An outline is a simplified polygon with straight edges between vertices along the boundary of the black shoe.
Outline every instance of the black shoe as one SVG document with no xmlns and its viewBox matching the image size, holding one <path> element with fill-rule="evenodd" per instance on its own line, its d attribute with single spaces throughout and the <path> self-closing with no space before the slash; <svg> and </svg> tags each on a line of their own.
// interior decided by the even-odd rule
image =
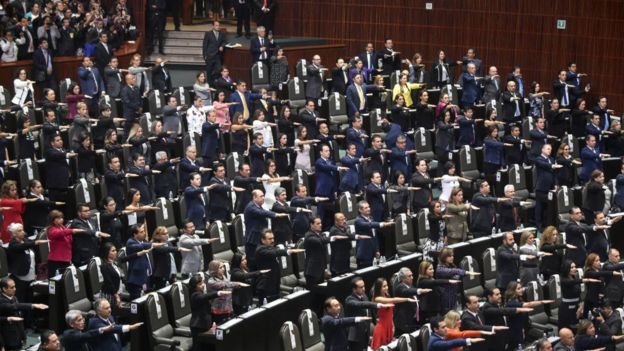
<svg viewBox="0 0 624 351">
<path fill-rule="evenodd" d="M 245 34 L 245 37 L 248 39 L 252 38 L 251 37 L 251 35 L 249 34 Z"/>
<path fill-rule="evenodd" d="M 176 31 L 181 31 L 180 27 L 176 27 L 175 30 Z"/>
<path fill-rule="evenodd" d="M 242 33 L 238 33 L 236 36 L 236 38 L 238 38 L 242 37 Z"/>
<path fill-rule="evenodd" d="M 163 47 L 159 47 L 159 53 L 161 54 L 165 54 L 164 49 Z"/>
</svg>

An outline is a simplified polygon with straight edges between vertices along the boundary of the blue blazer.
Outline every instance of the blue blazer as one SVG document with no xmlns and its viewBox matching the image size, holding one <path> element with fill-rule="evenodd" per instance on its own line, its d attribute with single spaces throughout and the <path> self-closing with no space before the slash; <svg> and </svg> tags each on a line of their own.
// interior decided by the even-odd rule
<svg viewBox="0 0 624 351">
<path fill-rule="evenodd" d="M 355 219 L 355 234 L 371 236 L 371 239 L 357 240 L 356 245 L 356 251 L 355 255 L 358 260 L 372 264 L 376 252 L 379 252 L 379 245 L 375 230 L 381 227 L 379 222 L 369 221 L 361 215 Z"/>
<path fill-rule="evenodd" d="M 122 351 L 122 346 L 120 340 L 118 340 L 115 334 L 123 334 L 122 325 L 115 325 L 115 320 L 112 315 L 108 318 L 108 322 L 97 316 L 90 318 L 87 329 L 90 330 L 96 330 L 100 328 L 106 327 L 113 323 L 114 326 L 112 332 L 100 334 L 96 337 L 90 340 L 90 346 L 93 351 Z"/>
<path fill-rule="evenodd" d="M 463 87 L 463 92 L 461 102 L 464 106 L 469 106 L 474 104 L 479 96 L 480 90 L 479 86 L 474 76 L 468 73 L 462 73 Z"/>
<path fill-rule="evenodd" d="M 351 127 L 349 127 L 346 132 L 346 144 L 352 143 L 356 145 L 356 157 L 361 157 L 365 150 L 365 145 L 363 140 L 361 136 L 367 134 L 363 129 L 357 130 Z"/>
<path fill-rule="evenodd" d="M 474 146 L 476 144 L 475 121 L 474 119 L 469 119 L 463 116 L 458 119 L 459 129 L 459 136 L 457 144 L 459 146 L 470 145 Z"/>
<path fill-rule="evenodd" d="M 597 169 L 602 169 L 602 161 L 600 158 L 600 150 L 598 146 L 592 150 L 588 147 L 584 147 L 581 151 L 581 155 L 582 167 L 581 172 L 579 178 L 583 183 L 588 181 L 590 177 L 592 172 Z"/>
<path fill-rule="evenodd" d="M 555 188 L 556 180 L 555 173 L 552 167 L 555 161 L 551 158 L 548 159 L 541 155 L 536 157 L 534 161 L 536 167 L 537 175 L 537 182 L 535 188 L 536 191 L 547 192 Z"/>
<path fill-rule="evenodd" d="M 235 112 L 240 112 L 241 114 L 244 112 L 244 108 L 242 102 L 240 94 L 235 90 L 230 96 L 230 102 L 235 102 L 239 103 L 230 106 L 229 111 L 230 116 L 234 116 Z M 251 122 L 251 118 L 253 114 L 253 106 L 252 101 L 257 100 L 262 98 L 262 95 L 253 93 L 246 91 L 244 94 L 245 100 L 248 108 L 249 114 L 249 118 L 248 123 Z"/>
<path fill-rule="evenodd" d="M 190 174 L 194 172 L 199 172 L 200 166 L 196 160 L 194 165 L 186 156 L 180 160 L 179 169 L 180 189 L 184 189 L 190 185 Z"/>
<path fill-rule="evenodd" d="M 484 138 L 484 162 L 493 164 L 498 165 L 502 165 L 503 157 L 503 150 L 504 144 L 500 141 L 489 138 Z"/>
<path fill-rule="evenodd" d="M 332 200 L 336 199 L 335 198 L 335 194 L 337 190 L 336 181 L 336 177 L 338 173 L 338 169 L 336 165 L 330 160 L 325 160 L 321 157 L 315 161 L 316 180 L 316 184 L 315 195 L 321 197 L 327 197 Z"/>
<path fill-rule="evenodd" d="M 344 173 L 341 180 L 339 188 L 339 192 L 344 192 L 359 193 L 361 189 L 361 170 L 360 157 L 352 157 L 348 155 L 341 158 L 341 165 L 350 169 Z"/>
<path fill-rule="evenodd" d="M 534 158 L 540 155 L 543 145 L 547 143 L 547 135 L 545 130 L 540 131 L 538 128 L 535 128 L 530 131 L 530 138 L 532 142 L 531 147 L 529 154 Z"/>
<path fill-rule="evenodd" d="M 387 194 L 387 190 L 382 184 L 378 187 L 371 182 L 366 187 L 366 200 L 369 204 L 371 211 L 371 216 L 373 220 L 379 222 L 383 221 L 386 216 L 387 218 L 386 203 L 384 197 L 385 194 Z"/>
<path fill-rule="evenodd" d="M 405 176 L 407 182 L 410 178 L 411 180 L 412 170 L 412 160 L 410 156 L 405 154 L 407 150 L 402 150 L 394 146 L 391 151 L 390 158 L 390 164 L 392 176 L 397 172 L 395 171 L 401 171 Z"/>
<path fill-rule="evenodd" d="M 126 244 L 126 253 L 127 257 L 131 257 L 128 262 L 128 273 L 127 282 L 137 285 L 142 285 L 147 284 L 149 279 L 148 275 L 150 274 L 151 268 L 147 255 L 138 256 L 138 255 L 131 256 L 140 251 L 151 248 L 152 244 L 149 242 L 140 242 L 131 237 Z"/>
<path fill-rule="evenodd" d="M 219 123 L 214 123 L 206 122 L 202 124 L 201 150 L 201 154 L 204 159 L 210 164 L 214 161 L 218 160 L 219 153 L 222 153 L 221 146 L 221 134 L 219 130 Z"/>
<path fill-rule="evenodd" d="M 267 218 L 276 219 L 276 212 L 268 211 L 257 205 L 252 201 L 251 201 L 246 207 L 244 212 L 245 226 L 245 242 L 251 244 L 256 245 L 260 245 L 260 237 L 262 230 L 268 227 L 268 222 Z"/>
<path fill-rule="evenodd" d="M 350 84 L 347 89 L 346 92 L 347 112 L 349 117 L 353 117 L 354 113 L 360 111 L 359 106 L 360 108 L 360 99 L 355 84 Z M 364 97 L 366 101 L 366 96 L 368 85 L 362 83 L 362 92 Z M 365 100 L 365 110 L 367 105 Z"/>
<path fill-rule="evenodd" d="M 184 191 L 184 198 L 186 206 L 187 211 L 186 218 L 192 221 L 196 228 L 200 230 L 205 228 L 206 207 L 202 199 L 203 193 L 204 193 L 202 188 L 195 188 L 189 185 Z"/>
<path fill-rule="evenodd" d="M 325 338 L 325 351 L 343 351 L 348 349 L 348 342 L 347 333 L 348 327 L 356 324 L 355 317 L 337 318 L 330 315 L 325 315 L 320 319 L 322 332 Z"/>
<path fill-rule="evenodd" d="M 429 339 L 428 346 L 428 351 L 444 351 L 451 350 L 455 348 L 460 348 L 467 345 L 466 339 L 454 339 L 446 340 L 448 339 L 443 339 L 433 332 Z"/>
<path fill-rule="evenodd" d="M 96 97 L 102 92 L 105 88 L 104 82 L 100 74 L 98 69 L 94 67 L 91 68 L 91 72 L 84 67 L 79 67 L 78 69 L 79 83 L 83 94 Z"/>
<path fill-rule="evenodd" d="M 597 141 L 600 142 L 602 134 L 601 135 L 602 129 L 601 131 L 600 127 L 596 126 L 592 123 L 587 123 L 586 125 L 585 132 L 586 130 L 586 135 L 593 135 L 595 136 Z"/>
<path fill-rule="evenodd" d="M 398 136 L 402 135 L 406 137 L 406 150 L 410 150 L 414 149 L 414 142 L 412 137 L 410 137 L 403 132 L 400 125 L 396 123 L 389 123 L 389 129 L 387 133 L 385 138 L 386 148 L 391 149 L 395 147 Z"/>
<path fill-rule="evenodd" d="M 254 143 L 252 143 L 249 149 L 249 156 L 251 173 L 251 177 L 260 177 L 263 175 L 264 171 L 265 155 L 269 154 L 266 147 L 260 146 Z"/>
</svg>

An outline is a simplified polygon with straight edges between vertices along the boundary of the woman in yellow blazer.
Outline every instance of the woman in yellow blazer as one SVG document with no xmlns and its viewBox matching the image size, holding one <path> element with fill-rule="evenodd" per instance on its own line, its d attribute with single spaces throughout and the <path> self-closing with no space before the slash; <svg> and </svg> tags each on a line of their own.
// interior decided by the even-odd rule
<svg viewBox="0 0 624 351">
<path fill-rule="evenodd" d="M 393 87 L 393 100 L 395 100 L 397 95 L 402 94 L 405 100 L 406 106 L 412 107 L 413 101 L 411 95 L 411 91 L 414 89 L 419 89 L 425 86 L 424 84 L 414 83 L 408 83 L 408 74 L 402 74 L 399 79 L 399 83 Z"/>
</svg>

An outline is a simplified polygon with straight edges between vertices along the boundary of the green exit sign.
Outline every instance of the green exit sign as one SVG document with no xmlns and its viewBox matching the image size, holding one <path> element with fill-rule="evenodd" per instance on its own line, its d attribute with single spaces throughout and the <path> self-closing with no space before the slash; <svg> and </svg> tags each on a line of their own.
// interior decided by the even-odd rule
<svg viewBox="0 0 624 351">
<path fill-rule="evenodd" d="M 565 30 L 566 28 L 566 20 L 560 20 L 562 19 L 558 20 L 557 21 L 557 29 L 561 30 Z"/>
</svg>

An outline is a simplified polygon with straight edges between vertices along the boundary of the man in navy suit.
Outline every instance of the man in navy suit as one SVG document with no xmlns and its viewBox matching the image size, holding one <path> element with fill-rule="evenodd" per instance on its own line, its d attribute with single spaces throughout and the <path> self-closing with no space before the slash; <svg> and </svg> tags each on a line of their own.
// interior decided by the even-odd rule
<svg viewBox="0 0 624 351">
<path fill-rule="evenodd" d="M 105 85 L 98 69 L 93 67 L 93 63 L 90 57 L 86 56 L 83 59 L 82 66 L 78 68 L 79 83 L 83 94 L 88 97 L 86 102 L 89 107 L 89 111 L 91 115 L 96 115 L 100 95 L 105 92 Z"/>
<path fill-rule="evenodd" d="M 480 89 L 478 81 L 482 79 L 482 77 L 475 77 L 476 67 L 474 63 L 468 63 L 467 68 L 467 72 L 462 74 L 463 92 L 462 96 L 461 101 L 462 108 L 472 107 L 475 103 L 479 97 L 480 93 Z"/>
<path fill-rule="evenodd" d="M 470 105 L 464 109 L 464 115 L 458 118 L 459 130 L 459 137 L 457 142 L 457 146 L 461 147 L 465 145 L 475 146 L 478 145 L 477 140 L 477 136 L 475 128 L 475 124 L 478 120 L 473 119 L 473 109 Z"/>
<path fill-rule="evenodd" d="M 34 52 L 33 59 L 33 76 L 39 85 L 39 88 L 44 89 L 44 88 L 57 89 L 57 84 L 54 77 L 53 60 L 52 52 L 49 48 L 49 42 L 45 39 L 40 39 L 39 48 Z"/>
<path fill-rule="evenodd" d="M 266 35 L 266 28 L 261 26 L 257 28 L 257 32 L 258 36 L 250 40 L 250 51 L 252 58 L 252 64 L 259 61 L 263 62 L 263 64 L 268 64 L 269 59 L 272 55 L 272 52 L 275 48 L 275 44 L 271 33 L 267 38 Z"/>
<path fill-rule="evenodd" d="M 358 269 L 372 266 L 374 258 L 380 256 L 379 247 L 379 241 L 384 239 L 377 236 L 377 230 L 387 226 L 394 225 L 394 221 L 380 222 L 373 221 L 371 217 L 371 212 L 370 205 L 365 201 L 360 201 L 358 204 L 358 210 L 359 214 L 355 221 L 355 230 L 356 234 L 370 236 L 372 240 L 359 240 L 356 244 L 356 260 Z"/>
<path fill-rule="evenodd" d="M 597 169 L 602 169 L 602 157 L 607 157 L 610 155 L 601 153 L 600 149 L 597 145 L 597 141 L 595 135 L 588 135 L 586 138 L 586 145 L 581 151 L 582 170 L 579 177 L 581 182 L 584 183 L 588 181 L 592 172 Z"/>
<path fill-rule="evenodd" d="M 255 100 L 261 99 L 264 97 L 259 94 L 251 93 L 246 89 L 247 85 L 245 81 L 239 81 L 237 85 L 237 90 L 230 95 L 230 102 L 235 103 L 230 106 L 230 116 L 234 116 L 237 111 L 243 114 L 244 119 L 247 123 L 251 124 L 251 118 L 253 113 L 252 109 L 253 109 L 252 101 Z"/>
<path fill-rule="evenodd" d="M 399 170 L 405 177 L 405 179 L 411 179 L 412 171 L 412 166 L 413 162 L 411 156 L 412 154 L 416 154 L 416 150 L 407 150 L 406 145 L 407 140 L 405 136 L 399 135 L 396 140 L 396 146 L 392 148 L 390 156 L 391 168 L 391 174 L 393 175 Z"/>
<path fill-rule="evenodd" d="M 132 237 L 127 240 L 126 247 L 126 252 L 128 257 L 132 257 L 128 262 L 128 268 L 126 288 L 130 295 L 130 299 L 133 300 L 141 296 L 144 287 L 146 287 L 152 271 L 151 263 L 146 254 L 153 246 L 161 246 L 165 243 L 153 243 L 146 241 L 146 236 L 145 226 L 141 226 L 134 224 L 129 230 Z M 136 253 L 138 255 L 132 255 Z"/>
<path fill-rule="evenodd" d="M 215 167 L 214 174 L 209 183 L 209 186 L 213 186 L 209 191 L 208 217 L 211 221 L 220 220 L 224 222 L 228 222 L 231 220 L 232 204 L 230 194 L 232 191 L 241 192 L 246 190 L 244 188 L 234 187 L 230 186 L 225 178 L 225 167 L 223 164 L 219 164 Z"/>
<path fill-rule="evenodd" d="M 435 316 L 430 321 L 433 333 L 431 335 L 429 339 L 428 346 L 428 351 L 445 351 L 472 345 L 474 343 L 485 341 L 483 338 L 473 338 L 465 339 L 461 338 L 455 339 L 446 339 L 446 337 L 448 330 L 443 317 L 439 316 Z"/>
<path fill-rule="evenodd" d="M 362 113 L 367 111 L 367 101 L 366 97 L 367 89 L 372 86 L 363 84 L 363 79 L 362 75 L 358 73 L 353 78 L 353 84 L 348 87 L 346 93 L 346 99 L 348 111 L 348 116 L 352 119 L 356 112 Z"/>
<path fill-rule="evenodd" d="M 142 102 L 140 89 L 136 85 L 136 79 L 135 75 L 127 73 L 125 77 L 125 81 L 126 85 L 121 89 L 120 95 L 122 103 L 123 118 L 125 119 L 124 129 L 128 132 L 130 131 L 132 127 L 138 119 L 142 111 Z"/>
<path fill-rule="evenodd" d="M 190 184 L 190 173 L 196 172 L 202 174 L 206 172 L 210 171 L 210 168 L 203 167 L 198 164 L 196 160 L 197 154 L 197 150 L 195 146 L 189 145 L 185 151 L 185 157 L 180 161 L 179 170 L 179 174 L 180 184 L 179 189 L 186 189 Z"/>
<path fill-rule="evenodd" d="M 536 157 L 534 161 L 537 173 L 537 182 L 535 188 L 536 197 L 535 212 L 536 227 L 540 230 L 546 225 L 550 225 L 550 223 L 543 223 L 544 217 L 544 213 L 547 208 L 549 191 L 554 190 L 556 185 L 555 169 L 561 168 L 562 165 L 555 164 L 554 160 L 551 157 L 552 148 L 550 144 L 544 144 L 542 147 L 540 156 Z"/>
<path fill-rule="evenodd" d="M 501 98 L 503 114 L 503 121 L 509 124 L 514 123 L 520 123 L 522 116 L 522 110 L 523 104 L 521 95 L 517 93 L 516 88 L 516 84 L 513 80 L 507 81 L 507 90 L 501 94 Z"/>
<path fill-rule="evenodd" d="M 379 59 L 378 55 L 374 50 L 373 43 L 367 43 L 365 51 L 358 56 L 363 62 L 363 67 L 369 71 L 367 72 L 376 72 L 379 68 Z M 371 77 L 365 77 L 369 82 Z"/>
<path fill-rule="evenodd" d="M 349 143 L 347 147 L 347 155 L 341 158 L 341 165 L 348 168 L 348 171 L 343 174 L 339 188 L 340 193 L 347 192 L 351 192 L 352 194 L 356 194 L 360 192 L 362 188 L 362 165 L 363 159 L 357 155 L 357 149 L 355 144 Z"/>
<path fill-rule="evenodd" d="M 202 124 L 201 149 L 201 153 L 205 166 L 210 167 L 220 159 L 224 158 L 222 147 L 220 124 L 216 120 L 216 113 L 215 110 L 208 112 L 207 121 Z"/>
<path fill-rule="evenodd" d="M 316 139 L 319 134 L 319 129 L 317 123 L 324 121 L 326 121 L 326 119 L 320 117 L 319 113 L 315 111 L 315 104 L 313 100 L 308 100 L 306 103 L 305 109 L 300 112 L 299 117 L 301 120 L 301 124 L 306 127 L 309 139 Z"/>
<path fill-rule="evenodd" d="M 253 259 L 257 248 L 260 243 L 260 235 L 264 229 L 268 228 L 268 218 L 284 217 L 288 217 L 288 213 L 277 213 L 263 209 L 264 200 L 265 196 L 262 190 L 255 189 L 252 193 L 252 200 L 246 207 L 244 212 L 245 228 L 245 252 L 248 259 Z"/>
<path fill-rule="evenodd" d="M 389 190 L 383 185 L 381 173 L 378 171 L 373 171 L 370 177 L 370 183 L 366 187 L 366 200 L 369 204 L 371 208 L 371 214 L 374 221 L 382 221 L 388 217 L 388 213 L 386 199 L 387 192 L 396 192 L 396 190 Z"/>
<path fill-rule="evenodd" d="M 141 322 L 129 325 L 116 324 L 114 318 L 111 314 L 112 309 L 109 301 L 103 298 L 95 300 L 94 307 L 97 316 L 90 318 L 87 330 L 93 330 L 112 326 L 112 331 L 108 333 L 102 333 L 90 340 L 90 346 L 93 351 L 122 351 L 122 346 L 119 334 L 126 333 L 138 328 L 145 323 Z"/>
<path fill-rule="evenodd" d="M 315 195 L 321 197 L 325 197 L 329 199 L 329 201 L 320 203 L 318 207 L 318 214 L 323 223 L 331 223 L 330 228 L 333 223 L 333 205 L 334 201 L 337 197 L 337 188 L 336 179 L 339 171 L 344 170 L 345 171 L 350 169 L 346 167 L 336 166 L 330 158 L 330 150 L 329 146 L 325 144 L 321 146 L 320 154 L 320 158 L 316 160 L 315 164 L 316 176 L 316 182 Z"/>
<path fill-rule="evenodd" d="M 325 351 L 343 351 L 348 349 L 347 328 L 351 326 L 355 326 L 357 323 L 370 321 L 372 317 L 367 316 L 347 317 L 340 318 L 341 305 L 337 299 L 332 296 L 325 300 L 324 306 L 326 314 L 321 319 L 321 327 L 325 340 Z"/>
<path fill-rule="evenodd" d="M 352 126 L 346 130 L 346 140 L 347 144 L 354 144 L 356 147 L 356 152 L 355 156 L 360 157 L 364 154 L 366 141 L 368 139 L 368 135 L 366 133 L 362 128 L 362 121 L 361 117 L 357 116 L 353 119 Z"/>
<path fill-rule="evenodd" d="M 207 79 L 211 80 L 217 77 L 222 67 L 223 55 L 225 48 L 225 35 L 220 32 L 220 23 L 217 21 L 213 21 L 212 30 L 205 32 L 202 45 L 202 55 L 206 64 Z"/>
</svg>

